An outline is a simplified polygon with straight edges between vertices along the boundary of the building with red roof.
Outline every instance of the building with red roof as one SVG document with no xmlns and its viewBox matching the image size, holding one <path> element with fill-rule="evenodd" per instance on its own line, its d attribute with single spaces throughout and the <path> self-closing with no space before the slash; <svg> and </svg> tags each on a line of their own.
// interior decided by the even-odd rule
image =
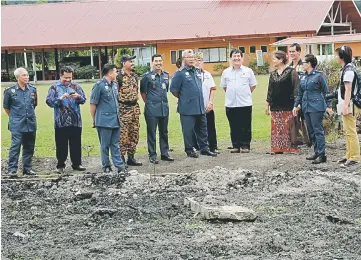
<svg viewBox="0 0 361 260">
<path fill-rule="evenodd" d="M 227 64 L 230 48 L 240 48 L 245 54 L 245 63 L 248 64 L 256 59 L 256 52 L 262 50 L 262 55 L 265 62 L 269 61 L 271 52 L 277 49 L 284 49 L 286 46 L 272 44 L 290 37 L 300 37 L 311 38 L 317 36 L 361 33 L 361 15 L 353 1 L 270 1 L 265 0 L 255 1 L 225 1 L 219 0 L 203 1 L 127 1 L 108 0 L 25 5 L 2 6 L 1 30 L 2 63 L 7 72 L 20 63 L 35 57 L 36 64 L 42 64 L 42 77 L 45 78 L 47 54 L 56 55 L 55 71 L 59 71 L 59 63 L 65 51 L 74 50 L 89 50 L 89 63 L 100 67 L 105 63 L 113 60 L 118 48 L 132 48 L 137 56 L 137 64 L 148 64 L 153 53 L 161 53 L 164 58 L 164 69 L 172 73 L 176 70 L 175 64 L 182 51 L 190 48 L 203 52 L 207 70 L 216 74 L 215 65 Z M 361 56 L 361 45 L 356 43 L 353 48 L 356 55 Z M 39 63 L 36 57 L 40 57 Z"/>
</svg>

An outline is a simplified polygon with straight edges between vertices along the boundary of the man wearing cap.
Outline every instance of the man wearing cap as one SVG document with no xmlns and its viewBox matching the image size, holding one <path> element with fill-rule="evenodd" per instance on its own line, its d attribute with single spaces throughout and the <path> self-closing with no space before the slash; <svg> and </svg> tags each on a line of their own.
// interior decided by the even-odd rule
<svg viewBox="0 0 361 260">
<path fill-rule="evenodd" d="M 149 158 L 150 163 L 158 164 L 156 149 L 156 130 L 158 126 L 159 131 L 161 158 L 161 160 L 168 161 L 174 161 L 174 159 L 169 156 L 168 131 L 169 108 L 167 94 L 169 87 L 169 73 L 163 70 L 162 71 L 163 61 L 161 54 L 154 54 L 152 57 L 152 63 L 153 69 L 143 75 L 140 85 L 140 90 L 142 98 L 145 103 L 144 114 L 147 126 L 147 138 Z"/>
<path fill-rule="evenodd" d="M 137 76 L 134 72 L 134 67 L 133 60 L 137 56 L 124 55 L 121 59 L 122 68 L 117 78 L 118 84 L 118 97 L 120 116 L 121 124 L 120 147 L 123 160 L 125 160 L 125 155 L 127 152 L 128 156 L 127 165 L 132 166 L 140 166 L 143 164 L 135 160 L 134 156 L 139 139 L 139 131 L 140 123 L 139 125 L 140 108 L 138 102 L 138 96 L 139 92 L 138 87 L 138 80 Z"/>
<path fill-rule="evenodd" d="M 206 112 L 207 124 L 208 140 L 210 151 L 217 153 L 219 153 L 217 149 L 217 139 L 215 123 L 215 116 L 213 108 L 213 104 L 216 87 L 214 80 L 212 76 L 208 71 L 204 70 L 203 53 L 197 52 L 195 55 L 195 67 L 198 68 L 201 75 L 203 95 L 204 103 Z"/>
<path fill-rule="evenodd" d="M 207 124 L 202 88 L 201 76 L 198 70 L 194 66 L 194 52 L 191 50 L 184 50 L 182 55 L 184 66 L 179 69 L 174 75 L 171 84 L 170 89 L 173 95 L 178 98 L 178 107 L 177 109 L 180 115 L 185 149 L 188 157 L 198 158 L 198 154 L 194 151 L 195 143 L 193 138 L 194 132 L 202 155 L 213 156 L 217 156 L 217 154 L 210 151 L 208 145 Z"/>
</svg>

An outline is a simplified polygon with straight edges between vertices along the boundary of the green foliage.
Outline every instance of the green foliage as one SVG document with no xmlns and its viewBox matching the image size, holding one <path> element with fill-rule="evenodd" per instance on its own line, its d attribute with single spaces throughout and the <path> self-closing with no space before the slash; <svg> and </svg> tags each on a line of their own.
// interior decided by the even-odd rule
<svg viewBox="0 0 361 260">
<path fill-rule="evenodd" d="M 257 61 L 253 61 L 249 63 L 248 67 L 252 69 L 256 76 L 257 75 L 264 75 L 269 74 L 269 68 L 270 66 L 268 62 L 265 62 L 263 66 L 257 66 Z"/>
<path fill-rule="evenodd" d="M 121 65 L 120 61 L 122 56 L 126 54 L 131 55 L 132 55 L 132 49 L 130 48 L 121 48 L 117 49 L 117 52 L 114 58 L 114 62 L 119 68 Z"/>
<path fill-rule="evenodd" d="M 142 75 L 150 70 L 150 66 L 145 66 L 141 65 L 139 66 L 135 66 L 135 73 L 140 76 L 142 76 Z"/>
<path fill-rule="evenodd" d="M 340 66 L 334 58 L 333 60 L 329 61 L 324 61 L 319 63 L 317 67 L 317 70 L 319 70 L 323 72 L 326 77 L 327 81 L 330 91 L 333 91 L 337 86 L 339 81 L 341 65 Z"/>
<path fill-rule="evenodd" d="M 89 65 L 81 67 L 80 67 L 75 70 L 75 73 L 74 73 L 77 79 L 90 79 L 97 74 L 97 68 L 93 66 Z"/>
<path fill-rule="evenodd" d="M 219 64 L 215 64 L 213 67 L 213 70 L 217 72 L 223 72 L 223 70 L 225 70 L 228 66 L 226 64 L 222 63 L 217 63 Z"/>
</svg>

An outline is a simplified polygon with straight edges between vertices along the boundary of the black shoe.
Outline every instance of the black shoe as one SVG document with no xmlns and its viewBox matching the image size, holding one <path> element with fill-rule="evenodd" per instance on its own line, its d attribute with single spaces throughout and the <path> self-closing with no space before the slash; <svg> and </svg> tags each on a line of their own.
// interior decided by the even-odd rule
<svg viewBox="0 0 361 260">
<path fill-rule="evenodd" d="M 347 158 L 343 158 L 339 160 L 338 159 L 337 163 L 342 164 L 343 164 L 347 162 Z"/>
<path fill-rule="evenodd" d="M 134 155 L 128 155 L 128 158 L 127 165 L 132 166 L 142 166 L 142 163 L 137 161 L 134 157 Z"/>
<path fill-rule="evenodd" d="M 160 162 L 155 158 L 149 158 L 149 162 L 153 164 L 157 164 Z"/>
<path fill-rule="evenodd" d="M 109 166 L 103 168 L 103 173 L 112 173 L 113 172 L 111 167 Z"/>
<path fill-rule="evenodd" d="M 217 154 L 212 152 L 211 151 L 207 149 L 208 150 L 203 150 L 201 151 L 201 155 L 212 156 L 213 157 L 217 157 Z"/>
<path fill-rule="evenodd" d="M 24 170 L 23 175 L 31 175 L 29 176 L 33 175 L 36 175 L 36 173 L 32 170 L 27 170 L 29 171 L 25 171 Z"/>
<path fill-rule="evenodd" d="M 306 160 L 314 160 L 318 158 L 318 155 L 317 154 L 313 154 L 313 155 L 306 157 Z"/>
<path fill-rule="evenodd" d="M 174 161 L 174 158 L 173 158 L 169 156 L 161 155 L 161 160 L 166 161 Z"/>
<path fill-rule="evenodd" d="M 216 154 L 220 154 L 220 151 L 216 149 L 212 150 L 209 150 L 212 152 Z"/>
<path fill-rule="evenodd" d="M 57 168 L 56 172 L 57 170 L 57 173 L 62 174 L 64 174 L 64 168 Z"/>
<path fill-rule="evenodd" d="M 240 148 L 232 148 L 230 152 L 233 153 L 240 153 Z"/>
<path fill-rule="evenodd" d="M 10 178 L 17 178 L 18 176 L 16 171 L 11 171 L 13 172 L 9 172 L 8 175 Z"/>
<path fill-rule="evenodd" d="M 357 165 L 359 164 L 359 162 L 351 160 L 347 160 L 344 164 L 341 165 L 342 168 L 345 168 Z"/>
<path fill-rule="evenodd" d="M 312 164 L 316 164 L 325 163 L 327 161 L 327 157 L 324 155 L 320 155 L 322 156 L 318 156 L 313 162 L 312 160 Z"/>
<path fill-rule="evenodd" d="M 84 171 L 87 169 L 81 165 L 79 165 L 74 167 L 73 166 L 73 170 L 78 171 Z"/>
<path fill-rule="evenodd" d="M 198 152 L 192 151 L 191 152 L 187 152 L 187 156 L 193 158 L 197 158 L 200 156 L 196 153 Z"/>
</svg>

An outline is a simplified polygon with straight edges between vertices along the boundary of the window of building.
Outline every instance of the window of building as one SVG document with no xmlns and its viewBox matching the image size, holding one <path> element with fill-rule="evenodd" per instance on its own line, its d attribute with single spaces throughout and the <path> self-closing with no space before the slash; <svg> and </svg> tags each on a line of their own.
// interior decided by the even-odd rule
<svg viewBox="0 0 361 260">
<path fill-rule="evenodd" d="M 317 55 L 333 55 L 333 53 L 332 44 L 318 44 L 317 47 Z"/>
<path fill-rule="evenodd" d="M 185 50 L 178 50 L 178 57 L 176 58 L 182 58 L 182 52 Z"/>
<path fill-rule="evenodd" d="M 256 46 L 250 46 L 250 53 L 256 53 Z"/>
<path fill-rule="evenodd" d="M 228 49 L 220 47 L 222 48 L 213 48 L 199 49 L 199 51 L 203 53 L 203 58 L 204 62 L 223 62 L 227 61 L 227 50 Z"/>
<path fill-rule="evenodd" d="M 245 52 L 245 47 L 241 46 L 240 45 L 239 49 L 244 55 Z"/>
<path fill-rule="evenodd" d="M 287 46 L 279 46 L 278 45 L 277 50 L 282 51 L 284 51 L 286 54 L 288 51 L 288 50 Z"/>
<path fill-rule="evenodd" d="M 263 53 L 267 53 L 268 51 L 268 46 L 262 45 L 260 46 Z"/>
<path fill-rule="evenodd" d="M 173 50 L 169 51 L 171 52 L 171 64 L 176 64 L 177 58 L 177 51 Z"/>
</svg>

